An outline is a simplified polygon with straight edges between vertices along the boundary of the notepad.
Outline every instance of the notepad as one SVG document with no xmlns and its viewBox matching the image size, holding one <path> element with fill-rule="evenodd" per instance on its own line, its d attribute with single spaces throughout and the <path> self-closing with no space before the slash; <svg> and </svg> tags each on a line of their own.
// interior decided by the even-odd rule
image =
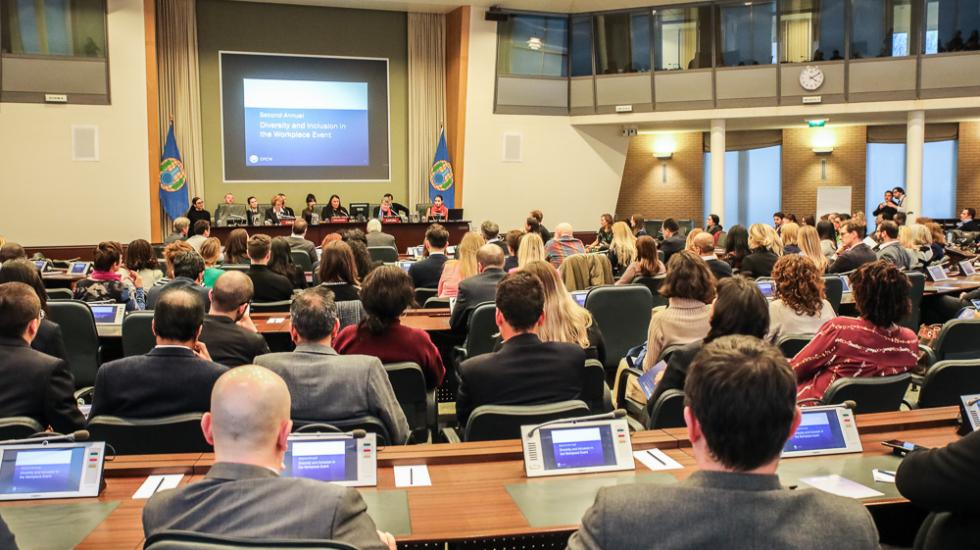
<svg viewBox="0 0 980 550">
<path fill-rule="evenodd" d="M 431 481 L 427 465 L 422 465 L 400 466 L 394 466 L 395 483 L 396 487 L 408 487 L 431 486 Z"/>
<path fill-rule="evenodd" d="M 633 454 L 634 458 L 642 463 L 649 469 L 655 471 L 679 469 L 683 469 L 682 465 L 674 460 L 661 450 L 656 448 L 648 450 L 636 451 Z"/>
<path fill-rule="evenodd" d="M 182 473 L 173 475 L 150 475 L 144 482 L 133 496 L 132 499 L 147 499 L 157 492 L 176 488 L 179 484 L 183 477 Z"/>
<path fill-rule="evenodd" d="M 840 496 L 857 499 L 869 498 L 883 496 L 884 494 L 871 488 L 838 475 L 831 475 L 800 478 L 800 482 L 823 491 Z"/>
</svg>

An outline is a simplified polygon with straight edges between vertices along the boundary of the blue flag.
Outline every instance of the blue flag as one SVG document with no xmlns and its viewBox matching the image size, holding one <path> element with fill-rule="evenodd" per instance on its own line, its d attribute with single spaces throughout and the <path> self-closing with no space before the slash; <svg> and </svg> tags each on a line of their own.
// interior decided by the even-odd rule
<svg viewBox="0 0 980 550">
<path fill-rule="evenodd" d="M 454 208 L 454 178 L 452 166 L 450 162 L 444 129 L 442 129 L 433 162 L 431 168 L 429 182 L 429 196 L 430 202 L 434 202 L 436 195 L 442 195 L 444 203 L 447 208 Z"/>
<path fill-rule="evenodd" d="M 172 219 L 185 215 L 190 207 L 186 182 L 186 177 L 180 155 L 175 138 L 173 123 L 171 122 L 169 128 L 163 152 L 161 156 L 160 173 L 160 201 L 167 215 Z"/>
</svg>

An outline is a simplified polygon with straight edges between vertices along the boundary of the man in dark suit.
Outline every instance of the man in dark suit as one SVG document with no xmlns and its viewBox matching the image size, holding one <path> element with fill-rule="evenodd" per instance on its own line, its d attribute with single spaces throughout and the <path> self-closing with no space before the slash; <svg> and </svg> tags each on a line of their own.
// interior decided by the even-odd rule
<svg viewBox="0 0 980 550">
<path fill-rule="evenodd" d="M 411 266 L 409 273 L 413 281 L 414 288 L 437 288 L 447 257 L 445 251 L 448 244 L 449 233 L 441 224 L 433 224 L 428 227 L 425 235 L 424 246 L 428 253 L 426 258 L 415 263 Z"/>
<path fill-rule="evenodd" d="M 142 524 L 146 538 L 162 530 L 178 530 L 251 539 L 300 539 L 337 540 L 364 550 L 395 550 L 395 541 L 391 534 L 378 532 L 366 509 L 366 505 L 357 490 L 310 479 L 280 477 L 292 427 L 289 389 L 281 378 L 266 368 L 250 365 L 230 370 L 218 379 L 211 394 L 210 411 L 205 413 L 201 424 L 205 439 L 215 447 L 215 462 L 204 479 L 172 490 L 157 493 L 148 500 L 142 514 Z"/>
<path fill-rule="evenodd" d="M 487 244 L 493 244 L 501 248 L 506 258 L 509 254 L 509 250 L 507 244 L 500 234 L 500 232 L 498 224 L 490 220 L 486 220 L 481 225 L 481 233 Z"/>
<path fill-rule="evenodd" d="M 203 275 L 205 265 L 201 256 L 193 251 L 180 251 L 172 255 L 169 265 L 172 271 L 172 278 L 164 284 L 157 285 L 150 289 L 146 299 L 146 309 L 153 309 L 163 294 L 176 289 L 185 289 L 193 291 L 201 301 L 204 307 L 208 309 L 210 302 L 209 290 L 202 285 Z"/>
<path fill-rule="evenodd" d="M 206 346 L 198 340 L 204 317 L 204 306 L 191 290 L 177 289 L 166 293 L 161 297 L 154 312 L 152 330 L 156 337 L 156 347 L 145 355 L 127 357 L 102 365 L 97 374 L 90 417 L 109 415 L 131 418 L 153 418 L 208 410 L 211 389 L 216 379 L 228 369 L 211 361 Z"/>
<path fill-rule="evenodd" d="M 318 257 L 316 251 L 317 247 L 313 242 L 306 239 L 308 225 L 306 221 L 301 218 L 296 220 L 292 227 L 291 235 L 285 239 L 289 243 L 291 251 L 298 251 L 305 252 L 310 258 L 311 265 L 315 265 L 318 261 Z"/>
<path fill-rule="evenodd" d="M 50 426 L 57 432 L 70 433 L 84 426 L 86 421 L 78 409 L 73 396 L 75 386 L 73 377 L 66 362 L 35 350 L 30 347 L 37 334 L 41 323 L 41 303 L 33 288 L 21 282 L 0 283 L 0 381 L 0 417 L 25 416 L 33 418 L 45 427 Z"/>
<path fill-rule="evenodd" d="M 290 300 L 293 294 L 293 285 L 289 278 L 269 270 L 268 266 L 271 256 L 271 239 L 268 235 L 258 234 L 250 236 L 247 245 L 247 251 L 250 261 L 250 267 L 246 274 L 253 281 L 254 293 L 254 302 L 272 302 Z"/>
<path fill-rule="evenodd" d="M 686 240 L 680 233 L 680 229 L 678 223 L 672 218 L 666 218 L 663 222 L 661 229 L 664 239 L 659 249 L 663 252 L 664 256 L 663 261 L 666 266 L 673 254 L 682 250 L 686 247 Z"/>
<path fill-rule="evenodd" d="M 711 233 L 704 232 L 694 236 L 694 244 L 697 248 L 702 259 L 704 259 L 715 278 L 719 280 L 726 277 L 731 277 L 733 273 L 730 265 L 726 262 L 719 260 L 714 252 L 714 238 Z"/>
<path fill-rule="evenodd" d="M 252 363 L 255 357 L 270 352 L 268 345 L 264 337 L 258 333 L 248 314 L 248 307 L 253 295 L 253 286 L 251 280 L 243 273 L 236 271 L 227 271 L 216 280 L 211 291 L 211 305 L 209 313 L 204 320 L 200 341 L 205 343 L 212 360 L 229 368 Z"/>
<path fill-rule="evenodd" d="M 452 311 L 450 322 L 450 327 L 453 332 L 459 334 L 465 334 L 468 320 L 474 309 L 482 303 L 495 301 L 498 283 L 505 277 L 506 273 L 503 269 L 505 258 L 500 248 L 492 244 L 481 246 L 477 252 L 478 274 L 460 282 L 457 299 Z"/>
<path fill-rule="evenodd" d="M 976 211 L 974 208 L 964 208 L 959 215 L 960 221 L 957 225 L 959 230 L 973 232 L 980 231 L 980 225 L 975 221 Z"/>
<path fill-rule="evenodd" d="M 980 539 L 980 510 L 975 502 L 980 491 L 980 479 L 975 472 L 980 460 L 980 432 L 973 432 L 963 438 L 943 448 L 915 451 L 904 458 L 898 469 L 895 482 L 899 492 L 918 508 L 928 510 L 932 513 L 923 524 L 919 537 L 925 545 L 921 547 L 930 550 L 949 548 L 973 548 Z"/>
<path fill-rule="evenodd" d="M 861 502 L 816 490 L 794 491 L 782 486 L 776 472 L 784 444 L 800 424 L 801 416 L 796 404 L 796 377 L 779 350 L 750 336 L 725 336 L 710 343 L 697 356 L 685 383 L 686 405 L 684 412 L 687 432 L 699 470 L 677 485 L 631 485 L 601 489 L 577 532 L 568 540 L 569 550 L 637 548 L 679 549 L 684 548 L 723 548 L 736 550 L 766 548 L 833 548 L 878 549 L 878 534 L 870 514 Z"/>
<path fill-rule="evenodd" d="M 499 328 L 503 343 L 499 351 L 474 357 L 463 362 L 459 368 L 460 381 L 456 404 L 457 417 L 461 427 L 465 425 L 472 411 L 482 405 L 531 405 L 552 403 L 579 398 L 583 387 L 585 351 L 575 343 L 543 342 L 536 335 L 544 320 L 544 290 L 540 281 L 530 273 L 518 271 L 507 276 L 498 284 L 496 300 L 496 323 Z"/>
<path fill-rule="evenodd" d="M 837 258 L 827 269 L 827 273 L 844 273 L 852 271 L 863 265 L 878 260 L 875 252 L 863 242 L 866 235 L 866 227 L 864 223 L 852 219 L 841 223 L 840 229 L 841 247 L 838 252 Z"/>
</svg>

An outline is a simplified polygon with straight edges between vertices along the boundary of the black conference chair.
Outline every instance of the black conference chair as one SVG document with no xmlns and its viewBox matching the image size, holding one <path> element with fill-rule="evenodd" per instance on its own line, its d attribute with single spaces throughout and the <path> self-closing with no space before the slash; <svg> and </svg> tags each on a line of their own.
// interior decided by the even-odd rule
<svg viewBox="0 0 980 550">
<path fill-rule="evenodd" d="M 911 311 L 909 315 L 898 324 L 918 333 L 920 323 L 921 313 L 921 304 L 926 282 L 926 275 L 920 272 L 906 272 L 911 284 L 910 296 L 911 302 Z"/>
<path fill-rule="evenodd" d="M 415 300 L 416 304 L 421 305 L 425 304 L 428 300 L 437 296 L 438 290 L 434 288 L 415 288 Z"/>
<path fill-rule="evenodd" d="M 368 249 L 372 261 L 379 262 L 392 263 L 398 261 L 398 252 L 395 248 L 387 246 L 370 246 Z"/>
<path fill-rule="evenodd" d="M 927 408 L 948 406 L 961 404 L 960 395 L 980 394 L 980 358 L 971 360 L 951 360 L 941 361 L 931 366 L 927 372 L 921 385 L 918 402 L 918 408 Z"/>
<path fill-rule="evenodd" d="M 450 299 L 445 297 L 431 297 L 426 300 L 423 305 L 423 309 L 438 309 L 449 308 Z"/>
<path fill-rule="evenodd" d="M 581 395 L 581 399 L 586 402 L 592 412 L 597 414 L 612 411 L 613 409 L 610 390 L 605 381 L 605 370 L 601 362 L 595 359 L 587 359 L 585 363 L 585 372 L 583 376 L 583 390 Z"/>
<path fill-rule="evenodd" d="M 50 302 L 50 300 L 73 300 L 73 293 L 70 289 L 66 288 L 52 288 L 50 289 L 46 289 L 47 298 Z"/>
<path fill-rule="evenodd" d="M 897 375 L 882 377 L 846 377 L 835 380 L 826 390 L 822 399 L 809 399 L 800 401 L 801 405 L 828 405 L 841 404 L 848 400 L 856 402 L 855 414 L 898 411 L 910 384 L 912 375 L 907 372 Z"/>
<path fill-rule="evenodd" d="M 123 321 L 122 328 L 122 340 L 123 354 L 125 357 L 141 355 L 145 354 L 154 348 L 156 344 L 156 339 L 152 329 L 153 311 L 135 311 L 126 315 Z"/>
<path fill-rule="evenodd" d="M 839 310 L 841 305 L 843 294 L 843 280 L 837 275 L 823 275 L 825 297 L 831 304 L 835 314 L 839 314 Z"/>
<path fill-rule="evenodd" d="M 392 439 L 385 424 L 377 417 L 368 415 L 343 419 L 322 419 L 318 420 L 304 419 L 293 419 L 293 433 L 329 432 L 349 432 L 357 429 L 361 429 L 367 432 L 376 434 L 377 442 L 379 446 L 392 444 Z"/>
<path fill-rule="evenodd" d="M 186 413 L 165 417 L 140 419 L 101 415 L 90 419 L 87 428 L 91 435 L 91 440 L 104 441 L 112 445 L 117 454 L 147 454 L 213 452 L 212 447 L 204 439 L 200 424 L 203 413 Z"/>
<path fill-rule="evenodd" d="M 486 302 L 478 305 L 470 315 L 467 324 L 467 334 L 463 345 L 455 347 L 455 361 L 456 365 L 469 358 L 492 352 L 499 338 L 499 331 L 495 321 L 496 306 L 494 302 Z"/>
<path fill-rule="evenodd" d="M 686 423 L 683 415 L 685 395 L 682 390 L 672 389 L 665 391 L 654 403 L 648 403 L 646 410 L 646 418 L 644 423 L 645 429 L 660 429 L 685 427 Z"/>
<path fill-rule="evenodd" d="M 223 264 L 219 267 L 226 271 L 233 271 L 246 272 L 250 269 L 250 265 L 242 264 Z"/>
<path fill-rule="evenodd" d="M 6 417 L 0 418 L 0 440 L 17 439 L 27 438 L 37 433 L 44 431 L 45 428 L 37 421 L 32 418 L 23 416 L 17 416 L 13 417 Z"/>
<path fill-rule="evenodd" d="M 60 325 L 67 353 L 69 366 L 75 381 L 76 389 L 81 389 L 94 385 L 97 371 L 101 363 L 101 350 L 93 314 L 88 304 L 84 302 L 75 300 L 48 302 L 49 315 L 52 321 Z"/>
<path fill-rule="evenodd" d="M 430 433 L 435 434 L 437 427 L 437 419 L 438 413 L 435 395 L 435 389 L 427 389 L 425 376 L 420 366 L 412 362 L 385 363 L 384 367 L 396 397 L 403 410 L 411 430 L 411 437 L 410 442 L 419 443 L 424 443 L 428 441 Z"/>
<path fill-rule="evenodd" d="M 271 312 L 280 313 L 288 313 L 292 302 L 292 300 L 280 300 L 282 301 L 266 302 L 252 302 L 250 308 L 252 312 L 261 313 Z"/>
<path fill-rule="evenodd" d="M 484 441 L 510 439 L 519 439 L 521 435 L 521 426 L 538 424 L 554 420 L 573 418 L 590 415 L 591 411 L 585 402 L 578 400 L 571 400 L 542 405 L 518 406 L 486 405 L 478 407 L 471 413 L 464 431 L 463 441 Z M 460 442 L 459 435 L 451 428 L 446 428 L 444 433 L 449 442 Z"/>
<path fill-rule="evenodd" d="M 650 277 L 639 277 L 634 280 L 632 284 L 636 284 L 644 286 L 650 290 L 652 297 L 652 307 L 667 306 L 669 300 L 658 292 L 666 279 L 666 275 L 660 275 L 662 276 Z"/>
<path fill-rule="evenodd" d="M 797 355 L 815 336 L 811 334 L 788 334 L 780 337 L 776 343 L 776 345 L 780 350 L 785 358 L 791 359 Z"/>
<path fill-rule="evenodd" d="M 682 235 L 686 235 L 692 231 L 695 225 L 693 219 L 682 219 L 677 221 L 680 231 Z"/>
<path fill-rule="evenodd" d="M 359 550 L 355 547 L 343 542 L 328 540 L 292 539 L 262 539 L 225 536 L 195 532 L 175 530 L 165 530 L 154 533 L 147 538 L 143 546 L 144 550 L 238 550 L 242 549 L 263 550 L 272 550 L 282 548 L 286 548 L 302 550 Z"/>
<path fill-rule="evenodd" d="M 291 253 L 292 261 L 305 272 L 311 272 L 313 269 L 313 265 L 310 256 L 305 251 L 293 250 Z"/>
<path fill-rule="evenodd" d="M 646 340 L 651 314 L 653 299 L 649 289 L 641 285 L 622 285 L 620 286 L 604 286 L 593 288 L 586 297 L 585 306 L 592 314 L 604 338 L 606 353 L 604 366 L 606 370 L 607 382 L 611 382 L 614 377 L 620 361 L 629 349 L 641 344 Z"/>
<path fill-rule="evenodd" d="M 617 385 L 617 398 L 616 402 L 617 406 L 626 410 L 629 414 L 635 418 L 642 418 L 645 405 L 628 398 L 626 394 L 629 384 L 630 378 L 638 378 L 643 375 L 642 365 L 628 367 L 619 372 L 619 379 Z M 657 364 L 661 361 L 668 362 L 675 351 L 683 347 L 683 344 L 674 344 L 662 350 L 657 360 Z"/>
<path fill-rule="evenodd" d="M 951 360 L 967 360 L 980 357 L 980 319 L 971 319 L 963 320 L 955 319 L 946 322 L 942 327 L 932 346 L 920 346 L 921 350 L 925 353 L 927 362 L 930 365 L 940 361 Z"/>
</svg>

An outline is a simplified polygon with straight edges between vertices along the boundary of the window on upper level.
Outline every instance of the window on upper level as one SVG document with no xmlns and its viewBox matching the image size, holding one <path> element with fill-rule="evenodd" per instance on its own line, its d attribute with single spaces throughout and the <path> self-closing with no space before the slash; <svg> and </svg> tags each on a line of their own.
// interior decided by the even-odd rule
<svg viewBox="0 0 980 550">
<path fill-rule="evenodd" d="M 980 0 L 927 0 L 926 5 L 925 24 L 925 39 L 922 53 L 931 54 L 947 52 L 970 51 L 980 50 Z"/>
<path fill-rule="evenodd" d="M 852 11 L 851 20 L 851 59 L 909 56 L 914 50 L 913 42 L 917 39 L 912 30 L 912 0 L 851 0 Z"/>
<path fill-rule="evenodd" d="M 563 16 L 552 16 L 515 14 L 498 24 L 498 46 L 497 69 L 498 74 L 563 77 L 568 76 L 568 18 Z"/>
<path fill-rule="evenodd" d="M 708 5 L 699 7 L 671 8 L 653 10 L 655 44 L 654 51 L 654 67 L 657 71 L 708 68 L 712 67 L 711 52 L 711 9 Z"/>
<path fill-rule="evenodd" d="M 830 60 L 843 60 L 845 53 L 845 0 L 784 0 L 781 5 L 779 32 L 782 47 L 780 59 L 782 63 L 797 63 Z"/>
<path fill-rule="evenodd" d="M 611 74 L 647 72 L 651 69 L 651 33 L 650 12 L 645 10 L 640 12 L 601 14 L 594 16 L 594 29 L 597 74 Z"/>
<path fill-rule="evenodd" d="M 745 2 L 736 4 L 724 4 L 719 7 L 719 16 L 717 56 L 720 66 L 730 67 L 774 64 L 776 60 L 777 39 L 776 28 L 776 2 Z"/>
</svg>

